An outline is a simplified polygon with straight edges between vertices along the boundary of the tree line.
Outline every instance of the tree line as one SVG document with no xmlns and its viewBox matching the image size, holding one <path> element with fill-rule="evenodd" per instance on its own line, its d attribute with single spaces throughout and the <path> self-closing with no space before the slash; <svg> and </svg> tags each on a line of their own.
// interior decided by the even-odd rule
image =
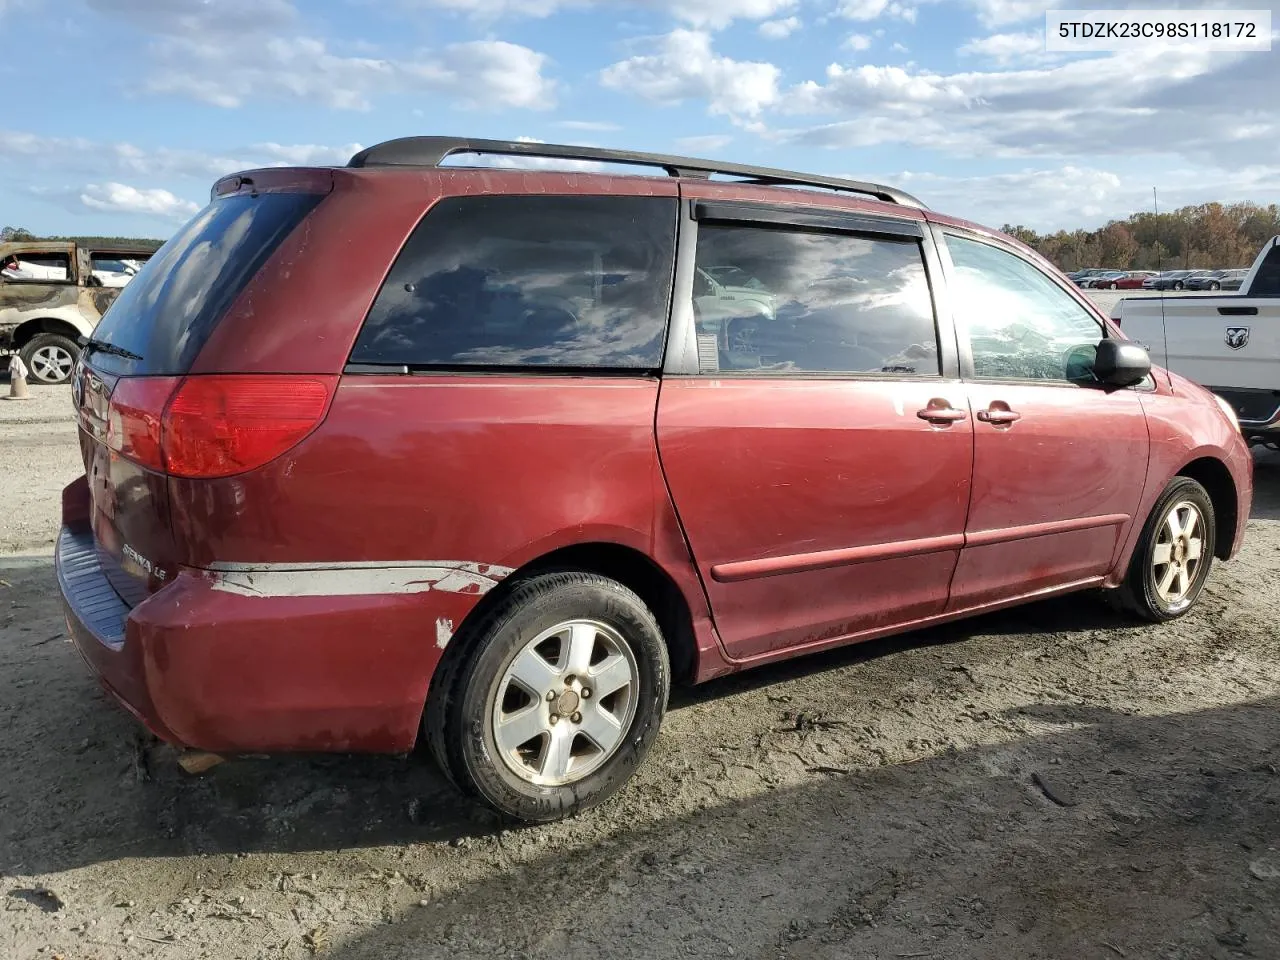
<svg viewBox="0 0 1280 960">
<path fill-rule="evenodd" d="M 96 236 L 38 236 L 23 227 L 4 226 L 0 231 L 0 242 L 21 242 L 44 241 L 73 242 L 88 246 L 100 246 L 105 247 L 120 246 L 158 249 L 165 241 L 151 238 L 110 237 Z"/>
<path fill-rule="evenodd" d="M 1250 266 L 1265 241 L 1280 233 L 1280 209 L 1275 205 L 1207 203 L 1161 213 L 1136 213 L 1124 220 L 1113 220 L 1097 230 L 1060 231 L 1044 235 L 1020 225 L 1004 225 L 1003 231 L 1029 245 L 1066 272 L 1092 267 L 1123 269 L 1226 269 Z"/>
</svg>

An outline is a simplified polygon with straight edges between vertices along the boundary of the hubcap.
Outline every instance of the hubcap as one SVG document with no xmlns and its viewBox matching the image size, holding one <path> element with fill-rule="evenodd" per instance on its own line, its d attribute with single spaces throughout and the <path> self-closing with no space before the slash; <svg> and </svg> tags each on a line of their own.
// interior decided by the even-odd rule
<svg viewBox="0 0 1280 960">
<path fill-rule="evenodd" d="M 1171 508 L 1160 527 L 1152 557 L 1152 575 L 1156 593 L 1173 613 L 1182 609 L 1190 604 L 1189 595 L 1202 562 L 1204 520 L 1199 508 L 1189 501 L 1182 501 Z"/>
<path fill-rule="evenodd" d="M 563 622 L 541 632 L 514 655 L 499 683 L 490 713 L 494 741 L 504 764 L 519 777 L 536 785 L 559 786 L 583 779 L 606 762 L 622 744 L 634 718 L 639 679 L 637 663 L 629 645 L 615 629 L 599 621 L 584 619 Z"/>
<path fill-rule="evenodd" d="M 33 377 L 39 381 L 53 383 L 59 382 L 69 376 L 75 361 L 68 350 L 58 346 L 48 345 L 36 349 L 31 356 L 31 370 Z"/>
</svg>

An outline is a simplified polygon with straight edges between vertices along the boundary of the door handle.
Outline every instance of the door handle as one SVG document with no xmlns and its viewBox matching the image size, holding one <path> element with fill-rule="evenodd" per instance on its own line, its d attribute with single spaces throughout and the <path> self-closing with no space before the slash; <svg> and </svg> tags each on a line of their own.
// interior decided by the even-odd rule
<svg viewBox="0 0 1280 960">
<path fill-rule="evenodd" d="M 978 420 L 996 425 L 1009 425 L 1021 419 L 1021 414 L 1006 407 L 993 407 L 981 410 L 976 415 Z"/>
<path fill-rule="evenodd" d="M 940 398 L 935 398 L 930 400 L 927 406 L 917 412 L 917 416 L 921 419 L 936 425 L 944 425 L 966 419 L 967 414 L 964 410 L 953 408 L 947 400 Z"/>
</svg>

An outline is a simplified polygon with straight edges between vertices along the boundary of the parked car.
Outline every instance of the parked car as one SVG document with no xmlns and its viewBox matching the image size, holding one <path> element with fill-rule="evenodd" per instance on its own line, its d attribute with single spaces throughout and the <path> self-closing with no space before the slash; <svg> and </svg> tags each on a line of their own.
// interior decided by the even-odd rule
<svg viewBox="0 0 1280 960">
<path fill-rule="evenodd" d="M 1187 278 L 1185 285 L 1186 289 L 1195 291 L 1214 290 L 1220 290 L 1222 283 L 1227 271 L 1223 270 L 1200 271 Z"/>
<path fill-rule="evenodd" d="M 1111 284 L 1115 283 L 1125 278 L 1128 274 L 1124 271 L 1112 270 L 1089 277 L 1083 279 L 1078 285 L 1083 288 L 1090 289 L 1098 289 L 1109 288 Z"/>
<path fill-rule="evenodd" d="M 1117 272 L 1096 278 L 1089 284 L 1090 288 L 1115 290 L 1120 289 L 1139 289 L 1143 287 L 1145 281 L 1156 276 L 1154 271 L 1137 270 L 1139 271 Z"/>
<path fill-rule="evenodd" d="M 1148 289 L 1182 291 L 1185 287 L 1186 280 L 1198 271 L 1181 269 L 1179 270 L 1165 271 L 1155 278 Z"/>
<path fill-rule="evenodd" d="M 1104 268 L 1088 268 L 1077 271 L 1066 275 L 1078 286 L 1083 286 L 1085 282 L 1105 273 L 1114 272 Z"/>
<path fill-rule="evenodd" d="M 1263 246 L 1236 293 L 1222 296 L 1122 299 L 1112 309 L 1112 319 L 1132 337 L 1146 344 L 1162 365 L 1205 386 L 1224 399 L 1235 411 L 1247 440 L 1280 448 L 1280 237 L 1274 237 Z"/>
<path fill-rule="evenodd" d="M 69 242 L 0 242 L 0 352 L 19 352 L 34 383 L 49 384 L 68 382 L 80 351 L 78 338 L 88 335 L 142 262 L 151 256 L 151 250 L 88 247 Z"/>
<path fill-rule="evenodd" d="M 72 385 L 86 473 L 66 488 L 55 562 L 69 630 L 84 659 L 134 715 L 170 744 L 220 755 L 298 750 L 408 753 L 421 735 L 455 784 L 514 819 L 549 821 L 597 803 L 625 782 L 654 744 L 673 680 L 700 681 L 793 656 L 1094 587 L 1152 622 L 1180 617 L 1195 604 L 1214 560 L 1236 555 L 1251 507 L 1251 457 L 1229 409 L 1186 379 L 1160 370 L 1042 257 L 1007 236 L 935 212 L 891 186 L 702 160 L 569 146 L 429 137 L 388 141 L 357 153 L 346 167 L 256 169 L 218 181 L 209 202 L 132 280 L 87 342 Z M 445 162 L 468 152 L 622 163 L 671 174 L 649 176 L 471 168 Z M 733 287 L 700 305 L 699 278 L 719 276 L 752 293 L 733 311 Z"/>
<path fill-rule="evenodd" d="M 1219 279 L 1217 288 L 1210 287 L 1210 289 L 1219 289 L 1225 291 L 1237 291 L 1241 289 L 1244 282 L 1249 273 L 1249 269 L 1231 269 L 1223 271 L 1223 275 Z"/>
<path fill-rule="evenodd" d="M 1158 275 L 1155 271 L 1143 270 L 1128 271 L 1127 276 L 1116 282 L 1116 285 L 1110 289 L 1143 289 L 1146 281 L 1155 279 Z"/>
</svg>

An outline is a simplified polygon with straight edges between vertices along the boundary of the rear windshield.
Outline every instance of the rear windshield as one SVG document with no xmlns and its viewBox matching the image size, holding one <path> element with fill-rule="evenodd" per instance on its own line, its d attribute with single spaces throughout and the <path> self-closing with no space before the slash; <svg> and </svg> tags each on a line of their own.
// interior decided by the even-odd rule
<svg viewBox="0 0 1280 960">
<path fill-rule="evenodd" d="M 225 311 L 279 244 L 323 198 L 316 194 L 263 193 L 258 195 L 238 194 L 211 202 L 155 253 L 121 292 L 92 334 L 91 343 L 111 345 L 116 351 L 93 350 L 92 362 L 110 372 L 131 375 L 176 375 L 186 373 Z"/>
<path fill-rule="evenodd" d="M 353 362 L 435 368 L 499 367 L 655 369 L 661 365 L 673 265 L 677 206 L 675 198 L 570 196 L 487 196 L 448 198 L 437 203 L 417 227 L 397 259 L 368 316 L 350 357 Z"/>
</svg>

